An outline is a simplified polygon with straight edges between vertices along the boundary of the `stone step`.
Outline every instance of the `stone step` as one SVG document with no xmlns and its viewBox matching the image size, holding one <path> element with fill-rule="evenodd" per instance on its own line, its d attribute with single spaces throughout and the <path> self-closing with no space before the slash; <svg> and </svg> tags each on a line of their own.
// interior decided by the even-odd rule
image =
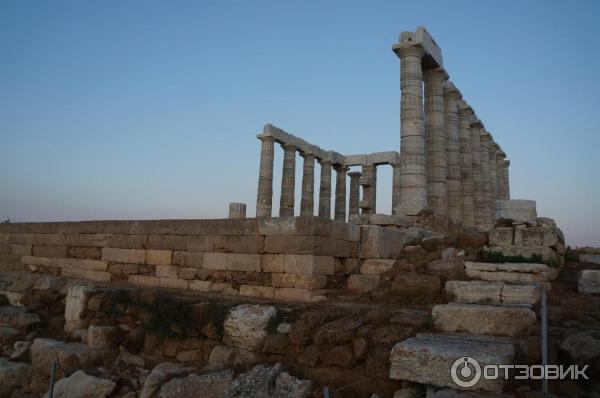
<svg viewBox="0 0 600 398">
<path fill-rule="evenodd" d="M 559 268 L 549 266 L 544 264 L 528 263 L 493 263 L 471 262 L 465 262 L 465 272 L 469 278 L 488 281 L 498 281 L 520 283 L 538 283 L 549 282 L 555 279 L 559 273 Z"/>
<path fill-rule="evenodd" d="M 541 288 L 539 285 L 521 284 L 510 284 L 502 282 L 474 281 L 448 281 L 445 285 L 445 291 L 449 295 L 457 302 L 468 303 L 479 303 L 483 304 L 487 303 L 498 304 L 521 304 L 536 305 L 539 303 L 541 295 Z"/>
<path fill-rule="evenodd" d="M 529 306 L 523 305 L 490 305 L 459 303 L 448 303 L 450 304 L 437 305 L 432 308 L 432 315 L 434 326 L 437 330 L 445 332 L 464 332 L 476 334 L 517 337 L 526 333 L 529 328 L 536 324 L 536 314 Z"/>
<path fill-rule="evenodd" d="M 477 361 L 481 367 L 490 364 L 513 364 L 516 353 L 516 342 L 513 338 L 475 335 L 471 334 L 447 333 L 449 334 L 419 334 L 395 345 L 391 352 L 390 360 L 391 364 L 390 373 L 390 379 L 405 380 L 440 387 L 460 388 L 451 380 L 451 369 L 454 362 L 458 359 L 467 356 Z M 481 378 L 470 390 L 482 390 L 498 393 L 502 391 L 504 379 L 488 380 Z"/>
</svg>

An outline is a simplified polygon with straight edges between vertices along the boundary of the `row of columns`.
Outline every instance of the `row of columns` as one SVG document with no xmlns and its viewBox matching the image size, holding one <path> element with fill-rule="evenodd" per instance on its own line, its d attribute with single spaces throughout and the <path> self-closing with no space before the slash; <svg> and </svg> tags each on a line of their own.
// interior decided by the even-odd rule
<svg viewBox="0 0 600 398">
<path fill-rule="evenodd" d="M 430 207 L 438 217 L 447 217 L 455 223 L 489 230 L 493 226 L 495 215 L 495 200 L 500 199 L 509 199 L 508 172 L 509 162 L 503 152 L 468 104 L 461 99 L 462 95 L 448 79 L 448 75 L 440 65 L 436 64 L 423 48 L 408 41 L 393 47 L 401 62 L 401 133 L 398 204 L 394 209 L 396 214 L 415 215 Z"/>
<path fill-rule="evenodd" d="M 315 154 L 304 152 L 299 152 L 303 158 L 303 168 L 301 190 L 300 215 L 314 215 L 314 176 L 315 160 L 319 162 L 321 167 L 318 212 L 319 217 L 330 217 L 331 211 L 331 180 L 332 168 L 336 173 L 334 212 L 334 218 L 345 222 L 346 216 L 346 175 L 348 167 L 322 159 L 317 159 Z M 267 135 L 261 135 L 261 152 L 256 214 L 257 217 L 272 217 L 272 211 L 274 152 L 275 138 Z M 294 216 L 295 199 L 296 153 L 298 149 L 295 145 L 285 143 L 280 145 L 284 151 L 279 212 L 279 217 L 289 217 Z M 359 202 L 357 197 L 354 202 Z"/>
</svg>

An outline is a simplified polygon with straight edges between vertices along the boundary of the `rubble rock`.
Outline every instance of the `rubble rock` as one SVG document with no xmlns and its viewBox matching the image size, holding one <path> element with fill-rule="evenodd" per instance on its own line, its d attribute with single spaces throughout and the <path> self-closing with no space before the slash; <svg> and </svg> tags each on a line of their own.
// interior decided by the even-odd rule
<svg viewBox="0 0 600 398">
<path fill-rule="evenodd" d="M 0 397 L 10 397 L 14 390 L 21 387 L 24 378 L 29 368 L 29 365 L 17 362 L 11 362 L 4 358 L 0 358 Z"/>
<path fill-rule="evenodd" d="M 441 282 L 439 276 L 421 274 L 412 272 L 402 272 L 395 277 L 392 283 L 392 290 L 407 295 L 427 295 L 432 296 L 438 293 L 441 287 Z"/>
<path fill-rule="evenodd" d="M 276 309 L 272 306 L 265 306 L 246 304 L 231 308 L 224 322 L 224 337 L 223 339 L 226 344 L 249 350 L 250 351 L 257 349 L 261 344 L 267 333 L 266 329 L 271 319 L 276 315 Z"/>
<path fill-rule="evenodd" d="M 68 377 L 64 377 L 56 382 L 53 393 L 53 397 L 60 398 L 103 398 L 109 396 L 114 390 L 117 384 L 111 380 L 96 377 L 88 375 L 83 370 L 78 370 Z M 45 397 L 49 397 L 49 392 L 48 392 Z"/>
<path fill-rule="evenodd" d="M 247 372 L 241 374 L 233 381 L 232 386 L 228 394 L 228 398 L 253 398 L 274 397 L 273 393 L 274 393 L 278 376 L 283 372 L 283 368 L 281 364 L 276 364 L 272 366 L 258 365 Z"/>
<path fill-rule="evenodd" d="M 595 359 L 600 358 L 600 340 L 596 339 L 585 332 L 579 332 L 569 336 L 560 344 L 559 349 L 569 355 L 570 359 L 576 363 L 581 364 L 590 364 Z"/>
<path fill-rule="evenodd" d="M 222 371 L 214 372 L 203 374 L 191 374 L 186 377 L 181 377 L 173 378 L 162 386 L 158 394 L 159 398 L 181 398 L 201 396 L 204 398 L 223 398 L 229 389 L 233 380 L 233 371 L 229 370 Z"/>
<path fill-rule="evenodd" d="M 161 386 L 170 380 L 176 377 L 186 376 L 190 373 L 194 371 L 194 368 L 184 366 L 177 363 L 165 362 L 155 366 L 146 379 L 142 389 L 138 398 L 153 398 Z"/>
<path fill-rule="evenodd" d="M 68 288 L 65 304 L 65 332 L 72 332 L 78 329 L 84 328 L 83 322 L 83 318 L 87 305 L 88 298 L 93 291 L 93 288 L 83 285 L 73 285 Z"/>
<path fill-rule="evenodd" d="M 586 294 L 596 294 L 600 293 L 600 270 L 585 269 L 580 272 L 578 278 L 578 289 L 579 293 Z"/>
<path fill-rule="evenodd" d="M 108 349 L 115 348 L 117 341 L 117 327 L 102 326 L 98 326 L 92 325 L 87 329 L 87 343 L 90 349 Z"/>
<path fill-rule="evenodd" d="M 308 398 L 311 394 L 313 387 L 312 381 L 308 380 L 301 380 L 294 377 L 286 372 L 282 372 L 277 378 L 273 397 L 300 398 Z"/>
</svg>

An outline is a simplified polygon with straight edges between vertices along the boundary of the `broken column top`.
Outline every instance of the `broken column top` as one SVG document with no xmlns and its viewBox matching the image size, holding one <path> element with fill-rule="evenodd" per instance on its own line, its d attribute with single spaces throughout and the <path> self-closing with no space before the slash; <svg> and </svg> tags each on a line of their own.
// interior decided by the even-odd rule
<svg viewBox="0 0 600 398">
<path fill-rule="evenodd" d="M 451 81 L 448 80 L 444 82 L 443 90 L 444 89 L 444 94 L 451 94 L 456 95 L 459 99 L 463 97 L 461 93 L 455 86 Z"/>
<path fill-rule="evenodd" d="M 399 43 L 393 45 L 392 49 L 398 55 L 401 48 L 413 46 L 419 46 L 424 50 L 425 54 L 423 58 L 423 67 L 426 68 L 443 67 L 442 51 L 430 34 L 423 26 L 418 26 L 415 32 L 407 31 L 401 32 L 399 39 Z"/>
</svg>

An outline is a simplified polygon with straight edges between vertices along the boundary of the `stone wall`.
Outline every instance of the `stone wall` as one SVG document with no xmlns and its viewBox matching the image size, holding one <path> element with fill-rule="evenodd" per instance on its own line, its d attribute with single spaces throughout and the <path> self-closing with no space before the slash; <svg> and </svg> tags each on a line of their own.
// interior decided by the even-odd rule
<svg viewBox="0 0 600 398">
<path fill-rule="evenodd" d="M 258 219 L 176 220 L 138 221 L 99 221 L 7 224 L 0 225 L 0 270 L 23 270 L 103 282 L 124 281 L 138 285 L 274 299 L 309 301 L 319 300 L 324 289 L 332 286 L 335 271 L 343 269 L 343 262 L 359 257 L 360 228 L 355 225 L 316 217 Z"/>
</svg>

